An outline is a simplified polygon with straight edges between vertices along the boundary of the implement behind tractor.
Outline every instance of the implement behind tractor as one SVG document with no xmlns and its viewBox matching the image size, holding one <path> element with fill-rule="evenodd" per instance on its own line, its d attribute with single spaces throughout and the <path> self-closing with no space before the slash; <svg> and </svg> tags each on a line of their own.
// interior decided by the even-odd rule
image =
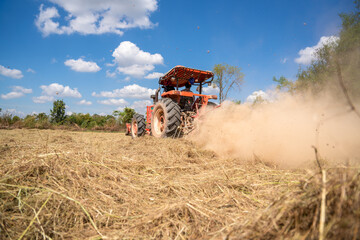
<svg viewBox="0 0 360 240">
<path fill-rule="evenodd" d="M 137 137 L 142 136 L 147 133 L 159 138 L 183 136 L 194 130 L 194 120 L 209 110 L 218 106 L 214 103 L 209 101 L 209 99 L 217 99 L 217 95 L 202 95 L 203 86 L 206 84 L 211 85 L 214 75 L 212 72 L 193 69 L 181 66 L 176 66 L 159 79 L 159 87 L 152 97 L 154 105 L 147 106 L 146 121 L 144 116 L 136 113 L 133 118 L 131 124 L 127 124 L 127 133 L 133 137 Z M 190 90 L 192 86 L 197 86 L 196 91 L 199 93 L 194 93 Z M 159 93 L 161 97 L 159 100 Z"/>
</svg>

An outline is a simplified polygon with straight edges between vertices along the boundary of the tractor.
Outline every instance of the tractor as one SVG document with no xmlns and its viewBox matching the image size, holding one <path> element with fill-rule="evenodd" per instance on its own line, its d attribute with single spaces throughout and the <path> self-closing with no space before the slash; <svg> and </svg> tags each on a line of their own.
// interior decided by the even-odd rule
<svg viewBox="0 0 360 240">
<path fill-rule="evenodd" d="M 214 75 L 212 72 L 189 68 L 182 66 L 176 66 L 169 71 L 163 76 L 159 78 L 159 87 L 151 97 L 153 101 L 153 105 L 147 106 L 146 119 L 143 115 L 136 113 L 133 117 L 131 123 L 126 124 L 126 134 L 130 135 L 134 138 L 142 136 L 146 133 L 158 138 L 174 137 L 178 137 L 189 134 L 195 129 L 195 119 L 200 117 L 210 110 L 219 107 L 214 103 L 208 101 L 211 99 L 217 99 L 217 95 L 202 95 L 203 85 L 211 85 L 213 80 Z M 191 86 L 196 86 L 197 94 L 191 91 Z M 160 94 L 161 99 L 158 98 Z"/>
</svg>

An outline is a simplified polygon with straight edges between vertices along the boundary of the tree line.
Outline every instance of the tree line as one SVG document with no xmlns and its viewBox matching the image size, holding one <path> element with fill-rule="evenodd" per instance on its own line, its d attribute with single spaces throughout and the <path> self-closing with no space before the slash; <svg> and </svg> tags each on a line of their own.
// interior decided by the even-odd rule
<svg viewBox="0 0 360 240">
<path fill-rule="evenodd" d="M 114 131 L 121 130 L 125 128 L 126 123 L 130 122 L 135 113 L 134 109 L 126 107 L 123 111 L 115 110 L 112 115 L 106 115 L 92 114 L 94 115 L 79 113 L 73 113 L 70 115 L 66 115 L 65 108 L 65 102 L 62 100 L 57 100 L 53 102 L 53 106 L 48 116 L 46 113 L 30 114 L 23 118 L 21 118 L 8 112 L 2 112 L 0 107 L 0 127 L 9 127 L 11 126 L 21 128 L 35 128 L 44 129 L 55 128 L 72 129 L 95 130 L 103 130 Z"/>
</svg>

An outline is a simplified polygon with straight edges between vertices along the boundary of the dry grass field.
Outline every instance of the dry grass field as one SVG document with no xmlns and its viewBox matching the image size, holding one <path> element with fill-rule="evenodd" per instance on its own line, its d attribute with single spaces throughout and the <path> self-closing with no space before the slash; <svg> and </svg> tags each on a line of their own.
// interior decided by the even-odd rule
<svg viewBox="0 0 360 240">
<path fill-rule="evenodd" d="M 211 151 L 203 150 L 188 139 L 158 139 L 148 136 L 135 140 L 120 133 L 63 131 L 59 130 L 32 130 L 16 129 L 0 131 L 0 239 L 202 239 L 272 239 L 281 236 L 285 238 L 311 239 L 318 234 L 322 187 L 320 174 L 303 170 L 291 170 L 281 169 L 276 165 L 265 163 L 258 159 L 250 161 L 234 158 L 224 158 Z M 328 195 L 348 208 L 351 203 L 355 210 L 349 213 L 339 212 L 354 224 L 347 228 L 352 233 L 353 239 L 358 239 L 359 217 L 359 169 L 354 169 L 350 172 L 334 173 L 333 182 L 346 177 L 341 187 L 327 189 Z M 332 216 L 333 212 L 328 206 L 326 212 L 327 216 Z M 331 230 L 331 226 L 325 229 L 331 238 Z M 337 227 L 335 219 L 331 224 Z M 326 217 L 329 221 L 336 218 Z M 328 182 L 332 181 L 330 173 Z"/>
</svg>

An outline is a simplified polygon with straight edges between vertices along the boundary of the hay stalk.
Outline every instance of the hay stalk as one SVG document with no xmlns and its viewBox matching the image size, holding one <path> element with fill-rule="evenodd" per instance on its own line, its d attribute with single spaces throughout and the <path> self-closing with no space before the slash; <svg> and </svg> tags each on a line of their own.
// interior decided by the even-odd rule
<svg viewBox="0 0 360 240">
<path fill-rule="evenodd" d="M 69 200 L 74 202 L 79 205 L 88 218 L 91 223 L 91 224 L 99 235 L 103 237 L 103 236 L 99 231 L 95 223 L 91 217 L 89 213 L 82 204 L 78 201 L 66 195 L 49 188 L 43 187 L 45 188 L 30 187 L 26 186 L 22 186 L 10 184 L 0 183 L 0 185 L 1 185 L 20 188 L 37 190 L 41 191 L 45 191 L 53 193 L 61 196 Z M 37 215 L 36 216 L 37 218 Z"/>
<path fill-rule="evenodd" d="M 46 200 L 42 205 L 38 211 L 38 213 L 37 211 L 34 217 L 30 222 L 30 223 L 27 228 L 26 228 L 22 234 L 18 239 L 19 240 L 21 240 L 25 235 L 30 228 L 33 224 L 34 222 L 37 218 L 41 211 L 45 206 L 51 197 L 52 195 L 52 193 L 51 193 Z"/>
<path fill-rule="evenodd" d="M 319 233 L 319 240 L 323 240 L 325 238 L 324 233 L 324 229 L 326 217 L 326 170 L 322 170 L 322 191 L 320 216 Z"/>
</svg>

